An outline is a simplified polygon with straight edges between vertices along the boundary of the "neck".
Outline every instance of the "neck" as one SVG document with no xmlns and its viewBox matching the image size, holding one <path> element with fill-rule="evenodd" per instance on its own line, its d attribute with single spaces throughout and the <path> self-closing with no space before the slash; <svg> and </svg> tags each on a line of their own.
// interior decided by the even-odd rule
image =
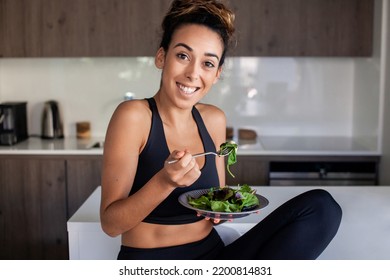
<svg viewBox="0 0 390 280">
<path fill-rule="evenodd" d="M 181 108 L 176 106 L 167 98 L 162 98 L 161 94 L 159 91 L 154 97 L 156 102 L 159 113 L 164 125 L 171 127 L 184 128 L 188 125 L 189 121 L 193 120 L 192 113 L 192 108 Z"/>
</svg>

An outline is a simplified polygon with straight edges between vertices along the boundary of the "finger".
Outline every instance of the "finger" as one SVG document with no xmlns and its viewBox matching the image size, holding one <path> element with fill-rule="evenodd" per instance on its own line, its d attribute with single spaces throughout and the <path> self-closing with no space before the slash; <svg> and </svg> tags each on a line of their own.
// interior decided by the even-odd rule
<svg viewBox="0 0 390 280">
<path fill-rule="evenodd" d="M 192 167 L 196 162 L 194 158 L 193 158 L 191 153 L 187 152 L 185 152 L 183 156 L 182 155 L 181 160 L 183 164 L 183 166 L 190 166 Z"/>
<path fill-rule="evenodd" d="M 174 163 L 178 161 L 185 155 L 185 151 L 182 151 L 174 150 L 170 155 L 167 160 L 167 162 L 172 164 L 173 163 Z"/>
<path fill-rule="evenodd" d="M 175 164 L 176 167 L 185 168 L 189 169 L 188 167 L 191 162 L 192 158 L 192 155 L 187 153 L 183 152 L 183 154 L 180 153 L 180 154 L 170 156 L 167 160 L 166 162 L 170 164 Z"/>
<path fill-rule="evenodd" d="M 197 178 L 201 175 L 201 171 L 199 167 L 199 166 L 195 160 L 194 158 L 193 162 L 194 160 L 194 164 L 191 170 L 193 171 L 196 178 Z"/>
<path fill-rule="evenodd" d="M 195 159 L 191 158 L 191 159 L 187 166 L 183 167 L 184 172 L 185 176 L 186 176 L 189 178 L 198 179 L 201 174 L 200 168 Z M 183 158 L 183 166 L 185 162 L 185 161 Z"/>
<path fill-rule="evenodd" d="M 212 221 L 216 224 L 218 224 L 220 221 L 220 219 L 215 219 Z"/>
</svg>

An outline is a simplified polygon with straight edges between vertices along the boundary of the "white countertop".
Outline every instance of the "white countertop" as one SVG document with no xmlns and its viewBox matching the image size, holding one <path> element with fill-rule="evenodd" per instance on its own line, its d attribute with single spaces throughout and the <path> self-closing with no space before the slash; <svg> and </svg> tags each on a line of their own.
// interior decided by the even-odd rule
<svg viewBox="0 0 390 280">
<path fill-rule="evenodd" d="M 254 187 L 258 193 L 266 197 L 269 201 L 269 205 L 258 213 L 223 224 L 215 227 L 236 228 L 241 234 L 253 226 L 280 205 L 289 199 L 309 189 L 320 188 L 328 190 L 343 208 L 343 218 L 337 235 L 318 259 L 344 260 L 348 259 L 355 260 L 360 259 L 369 260 L 390 259 L 390 206 L 390 186 L 347 187 L 332 186 L 330 187 Z M 93 259 L 102 259 L 115 258 L 120 246 L 120 237 L 112 238 L 104 234 L 100 226 L 99 211 L 101 190 L 99 186 L 80 208 L 70 219 L 67 225 L 69 234 L 70 258 Z"/>
<path fill-rule="evenodd" d="M 339 137 L 321 136 L 304 136 L 306 137 L 292 136 L 285 137 L 279 136 L 263 136 L 254 141 L 238 141 L 239 147 L 239 153 L 243 155 L 247 154 L 251 154 L 255 151 L 264 155 L 345 155 L 379 155 L 376 138 Z"/>
<path fill-rule="evenodd" d="M 359 156 L 380 156 L 375 139 L 360 139 L 348 137 L 300 137 L 264 136 L 252 141 L 244 140 L 235 140 L 239 144 L 237 155 L 281 155 L 285 156 L 294 155 L 324 155 L 328 156 L 332 155 Z M 35 137 L 30 138 L 15 145 L 11 146 L 0 146 L 0 155 L 19 155 L 17 154 L 30 155 L 99 155 L 103 154 L 103 148 L 88 148 L 95 143 L 104 141 L 100 138 L 82 139 L 70 138 L 51 140 L 46 140 Z"/>
<path fill-rule="evenodd" d="M 103 148 L 90 148 L 94 143 L 104 141 L 100 138 L 82 139 L 78 139 L 74 137 L 70 138 L 58 139 L 42 139 L 38 137 L 31 137 L 26 140 L 11 146 L 0 146 L 0 155 L 99 155 L 103 154 Z"/>
</svg>

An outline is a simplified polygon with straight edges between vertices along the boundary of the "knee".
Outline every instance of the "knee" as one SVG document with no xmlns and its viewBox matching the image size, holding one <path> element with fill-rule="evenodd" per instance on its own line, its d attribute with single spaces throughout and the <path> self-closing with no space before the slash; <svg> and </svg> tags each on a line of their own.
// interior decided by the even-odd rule
<svg viewBox="0 0 390 280">
<path fill-rule="evenodd" d="M 342 208 L 329 192 L 325 190 L 321 189 L 317 189 L 310 191 L 311 199 L 313 207 L 315 208 L 318 214 L 324 222 L 327 222 L 338 228 L 342 218 Z"/>
</svg>

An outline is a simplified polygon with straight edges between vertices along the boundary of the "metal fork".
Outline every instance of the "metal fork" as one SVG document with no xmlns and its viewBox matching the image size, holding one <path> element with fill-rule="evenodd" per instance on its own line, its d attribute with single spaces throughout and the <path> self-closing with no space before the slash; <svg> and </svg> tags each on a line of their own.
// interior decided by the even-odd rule
<svg viewBox="0 0 390 280">
<path fill-rule="evenodd" d="M 225 149 L 220 150 L 215 153 L 216 152 L 208 152 L 200 153 L 192 155 L 193 158 L 195 158 L 200 156 L 213 155 L 221 157 L 221 156 L 225 156 L 229 155 L 232 151 L 232 149 L 227 147 L 223 148 Z M 173 160 L 166 162 L 169 164 L 177 162 L 179 160 Z"/>
</svg>

